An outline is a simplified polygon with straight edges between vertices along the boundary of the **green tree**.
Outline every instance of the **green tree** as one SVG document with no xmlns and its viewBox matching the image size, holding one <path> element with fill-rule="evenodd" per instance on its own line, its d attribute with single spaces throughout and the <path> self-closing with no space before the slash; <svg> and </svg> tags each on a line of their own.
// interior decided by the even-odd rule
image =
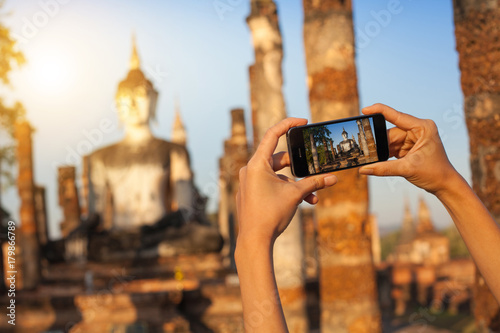
<svg viewBox="0 0 500 333">
<path fill-rule="evenodd" d="M 16 121 L 24 116 L 25 110 L 20 102 L 16 102 L 11 106 L 6 105 L 4 99 L 0 96 L 0 208 L 1 206 L 1 192 L 13 184 L 14 178 L 11 170 L 15 160 L 14 147 L 15 149 L 14 136 L 14 125 Z M 1 21 L 7 15 L 1 11 L 4 4 L 4 0 L 0 0 L 0 79 L 3 84 L 10 87 L 10 81 L 9 76 L 12 70 L 25 62 L 24 54 L 16 48 L 16 42 L 11 35 L 10 30 Z M 2 218 L 0 215 L 0 222 Z"/>
<path fill-rule="evenodd" d="M 326 155 L 327 149 L 326 144 L 330 139 L 331 131 L 325 126 L 321 126 L 317 127 L 311 127 L 304 130 L 304 140 L 306 148 L 306 157 L 308 161 L 314 160 L 314 154 L 317 154 L 319 161 L 319 165 L 325 164 L 327 160 Z"/>
<path fill-rule="evenodd" d="M 450 256 L 452 259 L 463 258 L 469 258 L 470 256 L 469 252 L 464 242 L 455 225 L 452 223 L 450 226 L 442 230 L 441 229 L 441 233 L 449 239 L 450 249 Z"/>
<path fill-rule="evenodd" d="M 381 237 L 380 241 L 381 243 L 381 258 L 385 261 L 390 254 L 394 252 L 401 236 L 401 232 L 400 230 L 396 230 L 389 233 Z"/>
</svg>

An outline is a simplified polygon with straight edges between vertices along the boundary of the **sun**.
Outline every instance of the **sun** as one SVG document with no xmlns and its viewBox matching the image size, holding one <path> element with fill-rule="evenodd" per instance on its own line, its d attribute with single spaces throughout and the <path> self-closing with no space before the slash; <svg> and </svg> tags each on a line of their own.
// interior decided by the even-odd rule
<svg viewBox="0 0 500 333">
<path fill-rule="evenodd" d="M 49 50 L 44 52 L 38 53 L 36 57 L 32 61 L 32 76 L 33 82 L 37 88 L 46 93 L 56 93 L 61 92 L 67 88 L 71 80 L 71 72 L 72 70 L 69 57 L 63 53 L 56 50 Z"/>
</svg>

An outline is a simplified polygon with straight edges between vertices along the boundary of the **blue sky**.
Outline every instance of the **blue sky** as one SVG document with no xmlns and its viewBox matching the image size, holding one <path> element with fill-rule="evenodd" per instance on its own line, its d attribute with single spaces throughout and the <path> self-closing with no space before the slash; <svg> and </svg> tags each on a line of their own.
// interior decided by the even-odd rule
<svg viewBox="0 0 500 333">
<path fill-rule="evenodd" d="M 113 100 L 117 85 L 127 74 L 131 45 L 131 34 L 135 31 L 143 70 L 159 92 L 157 123 L 153 124 L 153 131 L 158 137 L 169 138 L 174 116 L 174 100 L 178 95 L 183 119 L 188 131 L 188 141 L 196 182 L 202 192 L 210 197 L 209 208 L 213 211 L 217 204 L 218 159 L 223 152 L 223 141 L 230 133 L 230 108 L 244 107 L 248 124 L 250 117 L 248 67 L 253 61 L 251 38 L 245 19 L 249 12 L 249 1 L 221 0 L 229 6 L 225 12 L 218 12 L 212 0 L 163 1 L 103 0 L 99 1 L 67 0 L 7 0 L 4 10 L 12 13 L 3 19 L 18 37 L 20 49 L 25 53 L 28 64 L 12 75 L 12 89 L 2 88 L 0 94 L 10 100 L 21 99 L 28 111 L 28 117 L 37 129 L 35 136 L 35 181 L 47 187 L 51 234 L 57 237 L 61 213 L 57 205 L 56 167 L 73 159 L 74 153 L 84 149 L 89 133 L 98 129 L 103 119 L 114 123 L 114 130 L 103 134 L 95 148 L 120 140 L 123 133 L 113 107 Z M 455 42 L 451 1 L 411 0 L 368 1 L 354 0 L 355 31 L 358 39 L 357 58 L 358 82 L 361 107 L 381 102 L 418 117 L 434 119 L 439 126 L 450 160 L 466 178 L 470 179 L 467 131 L 463 121 L 462 98 Z M 278 5 L 284 44 L 284 91 L 288 115 L 309 118 L 302 30 L 302 0 L 279 0 Z M 383 227 L 398 225 L 402 219 L 404 198 L 408 196 L 415 214 L 418 196 L 423 196 L 429 204 L 435 223 L 441 227 L 449 224 L 451 219 L 435 198 L 397 178 L 370 179 L 371 209 Z M 15 189 L 6 192 L 5 205 L 17 219 L 18 201 Z M 385 17 L 394 4 L 398 11 Z M 36 29 L 25 28 L 32 23 Z"/>
</svg>

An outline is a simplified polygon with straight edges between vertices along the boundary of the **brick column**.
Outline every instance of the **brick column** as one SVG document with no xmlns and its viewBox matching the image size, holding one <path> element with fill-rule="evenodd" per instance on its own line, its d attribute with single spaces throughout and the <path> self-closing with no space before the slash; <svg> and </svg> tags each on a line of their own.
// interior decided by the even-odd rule
<svg viewBox="0 0 500 333">
<path fill-rule="evenodd" d="M 282 75 L 282 62 L 283 56 L 281 32 L 279 26 L 277 9 L 273 0 L 251 0 L 251 12 L 247 20 L 251 32 L 255 55 L 255 63 L 250 68 L 250 82 L 254 147 L 258 145 L 267 129 L 283 119 L 287 117 L 282 89 L 283 80 Z M 306 302 L 304 284 L 304 267 L 303 263 L 304 251 L 300 214 L 297 213 L 288 228 L 276 241 L 274 251 L 275 268 L 277 283 L 285 315 L 290 332 L 307 332 L 308 326 L 305 306 Z M 286 138 L 281 138 L 276 151 L 287 151 Z M 292 177 L 290 170 L 286 169 L 279 172 L 289 177 Z"/>
<path fill-rule="evenodd" d="M 32 146 L 32 129 L 30 124 L 26 121 L 16 123 L 15 131 L 15 135 L 17 142 L 17 160 L 19 169 L 17 182 L 20 201 L 20 223 L 21 221 L 20 234 L 21 238 L 17 243 L 16 249 L 20 247 L 19 255 L 21 256 L 22 264 L 17 263 L 17 270 L 22 272 L 22 287 L 25 289 L 34 289 L 37 285 L 40 279 L 40 247 L 37 232 L 36 214 L 34 197 L 35 191 L 33 169 Z"/>
<path fill-rule="evenodd" d="M 236 196 L 239 186 L 239 170 L 248 163 L 249 153 L 243 109 L 233 109 L 231 112 L 231 137 L 224 142 L 224 154 L 219 161 L 220 172 L 219 179 L 219 190 L 220 194 L 218 224 L 220 232 L 224 239 L 224 245 L 222 252 L 225 260 L 225 264 L 235 270 L 234 255 L 238 226 L 236 207 Z"/>
<path fill-rule="evenodd" d="M 497 222 L 500 223 L 500 198 L 497 193 L 500 186 L 500 117 L 500 55 L 498 51 L 500 44 L 500 3 L 496 1 L 479 0 L 475 1 L 467 0 L 454 0 L 454 10 L 456 45 L 459 56 L 459 65 L 461 72 L 461 84 L 464 97 L 464 112 L 469 134 L 472 181 L 474 190 Z M 500 330 L 500 307 L 489 290 L 482 276 L 478 272 L 475 285 L 475 306 L 474 311 L 478 333 Z"/>
<path fill-rule="evenodd" d="M 59 202 L 59 205 L 62 209 L 64 218 L 61 224 L 61 232 L 63 237 L 67 237 L 69 233 L 79 226 L 80 222 L 80 213 L 79 200 L 75 180 L 76 170 L 74 166 L 58 167 Z"/>
<path fill-rule="evenodd" d="M 49 239 L 48 232 L 47 218 L 46 201 L 46 194 L 45 187 L 36 185 L 35 187 L 34 200 L 37 226 L 38 238 L 40 245 L 46 245 Z"/>
<path fill-rule="evenodd" d="M 381 332 L 380 314 L 377 299 L 377 290 L 374 266 L 372 261 L 370 224 L 368 212 L 368 189 L 366 177 L 358 175 L 358 169 L 336 172 L 339 179 L 339 183 L 332 188 L 317 192 L 320 200 L 315 209 L 318 220 L 318 239 L 320 270 L 321 332 Z M 331 0 L 320 1 L 312 0 L 303 0 L 304 12 L 304 40 L 306 57 L 311 115 L 313 122 L 317 122 L 359 115 L 359 111 L 351 1 Z"/>
</svg>

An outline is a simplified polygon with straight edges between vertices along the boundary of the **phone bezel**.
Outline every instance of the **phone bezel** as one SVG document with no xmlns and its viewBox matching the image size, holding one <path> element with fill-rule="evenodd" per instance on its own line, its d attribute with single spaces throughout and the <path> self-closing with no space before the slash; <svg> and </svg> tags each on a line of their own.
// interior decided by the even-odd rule
<svg viewBox="0 0 500 333">
<path fill-rule="evenodd" d="M 387 130 L 385 118 L 382 114 L 375 114 L 371 115 L 364 115 L 310 124 L 294 127 L 288 130 L 286 134 L 288 151 L 290 158 L 290 166 L 292 174 L 296 177 L 301 178 L 309 176 L 309 172 L 306 157 L 304 139 L 302 132 L 303 128 L 318 126 L 323 126 L 338 123 L 346 122 L 364 118 L 373 118 L 373 130 L 376 142 L 377 149 L 378 161 L 364 164 L 363 165 L 367 165 L 387 160 L 389 157 L 389 150 L 387 136 Z M 324 171 L 315 174 L 319 174 L 333 172 L 359 167 L 362 165 L 358 165 L 343 168 L 332 171 Z"/>
</svg>

